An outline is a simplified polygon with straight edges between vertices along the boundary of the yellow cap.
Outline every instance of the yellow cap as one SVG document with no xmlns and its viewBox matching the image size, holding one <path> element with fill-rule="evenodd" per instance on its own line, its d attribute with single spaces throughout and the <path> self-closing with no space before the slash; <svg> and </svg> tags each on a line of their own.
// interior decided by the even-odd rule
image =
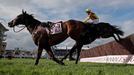
<svg viewBox="0 0 134 75">
<path fill-rule="evenodd" d="M 91 12 L 91 9 L 86 9 L 86 12 Z"/>
</svg>

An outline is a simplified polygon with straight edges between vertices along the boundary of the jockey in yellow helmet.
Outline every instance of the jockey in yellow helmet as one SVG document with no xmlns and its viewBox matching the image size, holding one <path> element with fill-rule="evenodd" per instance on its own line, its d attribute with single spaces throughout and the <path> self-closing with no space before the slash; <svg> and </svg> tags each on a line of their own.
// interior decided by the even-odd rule
<svg viewBox="0 0 134 75">
<path fill-rule="evenodd" d="M 99 23 L 99 19 L 97 15 L 89 9 L 86 9 L 86 14 L 87 12 L 88 16 L 84 21 L 85 23 L 89 23 L 87 22 L 91 19 L 93 22 L 93 24 L 95 24 Z"/>
</svg>

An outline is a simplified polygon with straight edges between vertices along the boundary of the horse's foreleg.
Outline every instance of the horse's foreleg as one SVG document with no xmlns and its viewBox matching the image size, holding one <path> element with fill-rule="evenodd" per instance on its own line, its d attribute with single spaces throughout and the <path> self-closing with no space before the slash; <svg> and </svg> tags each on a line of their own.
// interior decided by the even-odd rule
<svg viewBox="0 0 134 75">
<path fill-rule="evenodd" d="M 44 48 L 38 47 L 38 52 L 36 60 L 35 65 L 38 65 L 39 60 L 41 56 L 43 49 Z"/>
<path fill-rule="evenodd" d="M 45 48 L 50 57 L 51 59 L 52 57 L 52 61 L 53 60 L 59 64 L 64 65 L 64 63 L 63 62 L 58 60 L 54 55 L 50 47 L 51 46 L 48 46 Z"/>
<path fill-rule="evenodd" d="M 83 45 L 77 45 L 77 58 L 75 64 L 79 63 L 78 62 L 81 50 L 81 49 Z"/>
</svg>

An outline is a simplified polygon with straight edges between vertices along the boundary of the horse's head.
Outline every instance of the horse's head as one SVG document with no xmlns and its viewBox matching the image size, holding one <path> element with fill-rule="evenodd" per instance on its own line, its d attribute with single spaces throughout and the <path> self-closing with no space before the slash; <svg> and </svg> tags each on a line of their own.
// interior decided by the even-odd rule
<svg viewBox="0 0 134 75">
<path fill-rule="evenodd" d="M 30 23 L 28 22 L 32 22 L 30 21 L 34 19 L 32 15 L 30 15 L 25 11 L 22 10 L 22 14 L 19 15 L 14 19 L 10 22 L 8 24 L 9 27 L 13 27 L 21 24 L 24 25 L 28 25 Z"/>
</svg>

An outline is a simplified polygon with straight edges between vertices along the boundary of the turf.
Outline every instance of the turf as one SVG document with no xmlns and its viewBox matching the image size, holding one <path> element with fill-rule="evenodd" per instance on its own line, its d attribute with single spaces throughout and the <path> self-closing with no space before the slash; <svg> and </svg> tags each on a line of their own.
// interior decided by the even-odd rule
<svg viewBox="0 0 134 75">
<path fill-rule="evenodd" d="M 14 59 L 10 60 L 6 59 L 0 59 L 0 75 L 134 75 L 134 65 L 117 64 L 104 64 L 92 63 L 88 63 L 80 62 L 76 65 L 75 63 L 74 65 L 74 61 L 64 61 L 66 65 L 64 66 L 59 65 L 51 60 L 43 59 L 41 59 L 39 65 L 35 66 L 34 65 L 35 59 Z"/>
</svg>

